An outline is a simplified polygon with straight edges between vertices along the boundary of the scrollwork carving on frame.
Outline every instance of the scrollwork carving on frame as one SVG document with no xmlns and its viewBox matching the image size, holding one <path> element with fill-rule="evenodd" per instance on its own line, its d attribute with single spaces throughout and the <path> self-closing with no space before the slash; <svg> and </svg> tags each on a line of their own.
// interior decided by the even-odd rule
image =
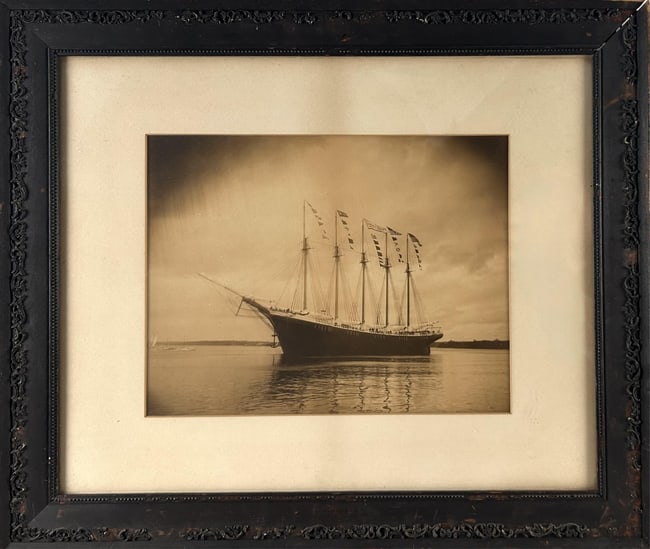
<svg viewBox="0 0 650 549">
<path fill-rule="evenodd" d="M 433 538 L 469 538 L 486 539 L 543 538 L 547 537 L 564 538 L 582 538 L 590 532 L 588 527 L 574 523 L 558 524 L 536 524 L 519 528 L 509 528 L 502 524 L 494 523 L 463 523 L 454 525 L 440 524 L 395 525 L 357 525 L 347 528 L 340 528 L 332 526 L 318 525 L 309 526 L 301 530 L 301 536 L 310 539 L 410 539 Z"/>
</svg>

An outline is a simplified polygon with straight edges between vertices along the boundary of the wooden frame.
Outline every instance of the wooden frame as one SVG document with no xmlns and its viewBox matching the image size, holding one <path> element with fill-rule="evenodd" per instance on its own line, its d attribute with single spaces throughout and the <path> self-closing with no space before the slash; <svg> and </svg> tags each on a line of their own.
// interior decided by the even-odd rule
<svg viewBox="0 0 650 549">
<path fill-rule="evenodd" d="M 490 539 L 493 546 L 639 547 L 648 543 L 650 524 L 648 519 L 649 385 L 642 372 L 647 367 L 648 315 L 648 264 L 647 7 L 637 2 L 559 1 L 498 3 L 487 8 L 470 0 L 461 5 L 423 0 L 357 1 L 352 10 L 330 1 L 320 3 L 252 0 L 241 10 L 226 2 L 193 2 L 191 9 L 176 0 L 138 0 L 130 3 L 71 0 L 7 0 L 0 6 L 2 107 L 0 139 L 2 184 L 2 252 L 7 261 L 1 262 L 4 358 L 0 366 L 0 432 L 0 462 L 4 487 L 0 492 L 0 546 L 29 546 L 33 542 L 78 542 L 89 546 L 102 541 L 130 541 L 143 546 L 193 546 L 201 540 L 222 540 L 232 546 L 428 546 L 457 547 Z M 569 493 L 478 492 L 197 494 L 67 495 L 59 487 L 58 352 L 59 170 L 57 152 L 57 67 L 62 55 L 131 55 L 549 55 L 587 54 L 593 58 L 595 306 L 599 465 L 598 489 L 593 492 Z"/>
</svg>

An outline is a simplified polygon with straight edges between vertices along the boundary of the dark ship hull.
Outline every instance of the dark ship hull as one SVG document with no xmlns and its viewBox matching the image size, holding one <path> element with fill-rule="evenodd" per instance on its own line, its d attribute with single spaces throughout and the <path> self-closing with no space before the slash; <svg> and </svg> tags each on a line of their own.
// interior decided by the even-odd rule
<svg viewBox="0 0 650 549">
<path fill-rule="evenodd" d="M 430 354 L 430 345 L 442 337 L 443 333 L 430 331 L 422 332 L 393 332 L 378 329 L 374 330 L 316 321 L 296 313 L 277 312 L 267 308 L 250 298 L 244 298 L 244 302 L 252 306 L 271 322 L 275 331 L 284 354 L 287 358 L 353 356 L 425 356 Z"/>
<path fill-rule="evenodd" d="M 415 356 L 429 355 L 431 343 L 441 338 L 443 334 L 398 334 L 368 331 L 321 323 L 294 317 L 272 315 L 271 320 L 277 335 L 284 354 L 288 357 L 354 356 Z"/>
</svg>

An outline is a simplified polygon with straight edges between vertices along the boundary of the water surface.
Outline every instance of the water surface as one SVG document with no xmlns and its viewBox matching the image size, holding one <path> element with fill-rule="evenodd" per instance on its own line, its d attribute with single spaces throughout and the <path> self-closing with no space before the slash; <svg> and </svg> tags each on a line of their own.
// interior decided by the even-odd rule
<svg viewBox="0 0 650 549">
<path fill-rule="evenodd" d="M 245 346 L 198 345 L 194 346 L 158 346 L 149 350 L 147 401 L 147 415 L 185 415 L 189 416 L 232 415 L 431 413 L 503 413 L 509 411 L 509 352 L 505 350 L 451 349 L 433 348 L 429 357 L 372 357 L 314 360 L 288 363 L 283 359 L 280 348 Z"/>
</svg>

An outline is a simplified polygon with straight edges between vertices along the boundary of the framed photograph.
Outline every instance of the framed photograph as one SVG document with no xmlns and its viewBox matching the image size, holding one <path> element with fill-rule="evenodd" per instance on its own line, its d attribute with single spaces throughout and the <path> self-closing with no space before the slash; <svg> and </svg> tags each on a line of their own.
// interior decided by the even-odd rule
<svg viewBox="0 0 650 549">
<path fill-rule="evenodd" d="M 0 5 L 3 96 L 2 185 L 4 342 L 0 461 L 6 482 L 0 493 L 0 547 L 26 547 L 38 542 L 94 547 L 104 542 L 149 546 L 303 547 L 648 546 L 648 352 L 648 135 L 647 6 L 641 2 L 446 3 L 438 2 L 273 3 L 245 5 L 160 0 L 122 4 L 67 0 L 18 0 Z"/>
<path fill-rule="evenodd" d="M 507 172 L 507 136 L 294 136 L 147 136 L 148 333 L 147 415 L 204 415 L 509 412 Z M 447 338 L 432 314 L 448 318 L 453 326 Z M 392 218 L 390 225 L 376 223 L 364 216 L 358 205 L 366 203 L 372 219 Z M 435 301 L 437 310 L 430 314 L 425 307 Z M 459 284 L 458 272 L 467 273 Z M 249 292 L 256 287 L 262 298 Z"/>
</svg>

